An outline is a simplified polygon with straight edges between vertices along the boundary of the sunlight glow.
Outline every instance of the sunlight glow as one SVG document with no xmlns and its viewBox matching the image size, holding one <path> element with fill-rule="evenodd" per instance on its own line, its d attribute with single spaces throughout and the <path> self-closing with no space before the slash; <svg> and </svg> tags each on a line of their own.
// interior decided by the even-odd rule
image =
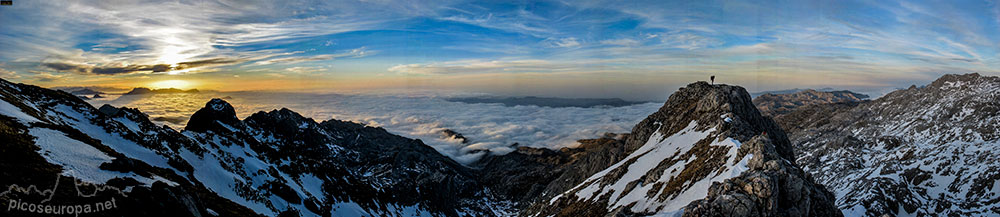
<svg viewBox="0 0 1000 217">
<path fill-rule="evenodd" d="M 187 81 L 183 80 L 162 80 L 164 81 L 159 81 L 151 83 L 150 82 L 150 87 L 153 88 L 157 89 L 170 88 L 185 89 L 190 88 L 193 86 L 192 82 Z"/>
</svg>

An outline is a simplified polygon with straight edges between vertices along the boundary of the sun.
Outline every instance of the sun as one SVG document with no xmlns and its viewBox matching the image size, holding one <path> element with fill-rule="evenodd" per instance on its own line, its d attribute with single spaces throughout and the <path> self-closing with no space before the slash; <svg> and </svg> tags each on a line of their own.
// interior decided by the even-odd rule
<svg viewBox="0 0 1000 217">
<path fill-rule="evenodd" d="M 163 81 L 159 81 L 148 84 L 152 87 L 150 88 L 159 89 L 170 88 L 185 89 L 189 88 L 194 85 L 191 82 L 183 80 L 161 80 Z"/>
</svg>

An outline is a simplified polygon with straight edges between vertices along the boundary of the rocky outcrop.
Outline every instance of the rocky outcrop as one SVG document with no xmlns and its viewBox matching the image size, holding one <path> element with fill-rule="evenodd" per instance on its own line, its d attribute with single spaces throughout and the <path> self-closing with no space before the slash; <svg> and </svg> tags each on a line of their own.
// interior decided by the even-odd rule
<svg viewBox="0 0 1000 217">
<path fill-rule="evenodd" d="M 842 216 L 841 212 L 833 206 L 835 197 L 821 185 L 815 183 L 809 175 L 800 169 L 791 161 L 776 155 L 771 141 L 763 136 L 756 136 L 740 148 L 740 152 L 752 152 L 752 157 L 747 165 L 749 170 L 739 176 L 720 182 L 713 183 L 709 189 L 707 197 L 687 205 L 683 216 L 688 217 L 729 216 L 733 217 L 744 216 L 748 217 L 755 216 Z"/>
<path fill-rule="evenodd" d="M 233 127 L 242 127 L 243 124 L 236 115 L 235 109 L 227 102 L 221 99 L 215 98 L 206 103 L 205 107 L 202 108 L 195 112 L 188 121 L 185 130 L 200 132 L 205 132 L 211 130 L 222 133 L 223 132 L 231 132 Z"/>
<path fill-rule="evenodd" d="M 841 91 L 819 91 L 808 89 L 799 92 L 784 94 L 777 94 L 769 93 L 761 95 L 753 99 L 753 102 L 763 115 L 772 116 L 776 116 L 786 114 L 800 107 L 810 105 L 819 104 L 842 103 L 860 102 L 865 100 L 870 96 L 863 94 L 857 93 L 845 90 Z"/>
<path fill-rule="evenodd" d="M 724 85 L 711 85 L 705 82 L 697 82 L 680 89 L 671 96 L 661 109 L 635 126 L 623 147 L 629 155 L 549 200 L 537 202 L 527 209 L 525 215 L 585 216 L 616 215 L 670 215 L 683 213 L 690 216 L 766 215 L 779 216 L 839 216 L 840 212 L 833 205 L 834 197 L 821 185 L 817 184 L 793 162 L 795 153 L 784 133 L 773 120 L 761 115 L 753 105 L 746 90 L 740 87 Z M 742 204 L 743 209 L 731 209 L 733 204 Z"/>
<path fill-rule="evenodd" d="M 629 153 L 625 150 L 624 139 L 629 136 L 609 133 L 600 138 L 579 140 L 580 144 L 576 147 L 554 150 L 541 148 L 519 147 L 513 152 L 503 155 L 487 155 L 473 166 L 478 168 L 480 182 L 487 186 L 501 198 L 515 203 L 514 208 L 522 210 L 535 203 L 540 203 L 568 190 L 583 181 L 588 177 L 608 167 L 624 158 Z"/>
</svg>

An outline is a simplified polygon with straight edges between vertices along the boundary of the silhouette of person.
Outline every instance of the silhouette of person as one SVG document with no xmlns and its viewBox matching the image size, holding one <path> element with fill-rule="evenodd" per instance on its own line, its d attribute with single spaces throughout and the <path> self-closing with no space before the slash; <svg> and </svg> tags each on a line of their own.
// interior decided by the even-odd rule
<svg viewBox="0 0 1000 217">
<path fill-rule="evenodd" d="M 713 74 L 710 78 L 711 80 L 711 82 L 714 86 L 714 81 L 715 77 Z"/>
</svg>

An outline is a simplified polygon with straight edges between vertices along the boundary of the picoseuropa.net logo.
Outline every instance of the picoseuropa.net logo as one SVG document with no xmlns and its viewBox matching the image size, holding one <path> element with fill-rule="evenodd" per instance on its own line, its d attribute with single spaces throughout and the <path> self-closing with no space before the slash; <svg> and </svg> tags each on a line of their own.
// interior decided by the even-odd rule
<svg viewBox="0 0 1000 217">
<path fill-rule="evenodd" d="M 43 190 L 34 185 L 29 185 L 26 187 L 22 187 L 15 184 L 9 185 L 5 192 L 0 192 L 0 197 L 6 196 L 10 198 L 6 205 L 8 214 L 16 214 L 61 215 L 71 215 L 78 216 L 81 214 L 86 214 L 110 211 L 118 209 L 118 201 L 116 201 L 116 196 L 127 197 L 120 189 L 112 186 L 95 186 L 89 183 L 75 181 L 73 186 L 76 193 L 75 198 L 60 198 L 60 202 L 64 200 L 70 202 L 56 204 L 52 203 L 60 184 L 61 175 L 57 175 L 55 182 L 52 188 Z M 97 193 L 106 191 L 110 191 L 117 194 L 106 200 L 94 201 L 97 197 Z M 22 195 L 28 198 L 14 198 L 15 195 Z M 93 192 L 89 192 L 88 189 L 81 189 L 81 187 L 86 188 L 93 188 Z M 37 195 L 35 198 L 30 197 Z"/>
</svg>

